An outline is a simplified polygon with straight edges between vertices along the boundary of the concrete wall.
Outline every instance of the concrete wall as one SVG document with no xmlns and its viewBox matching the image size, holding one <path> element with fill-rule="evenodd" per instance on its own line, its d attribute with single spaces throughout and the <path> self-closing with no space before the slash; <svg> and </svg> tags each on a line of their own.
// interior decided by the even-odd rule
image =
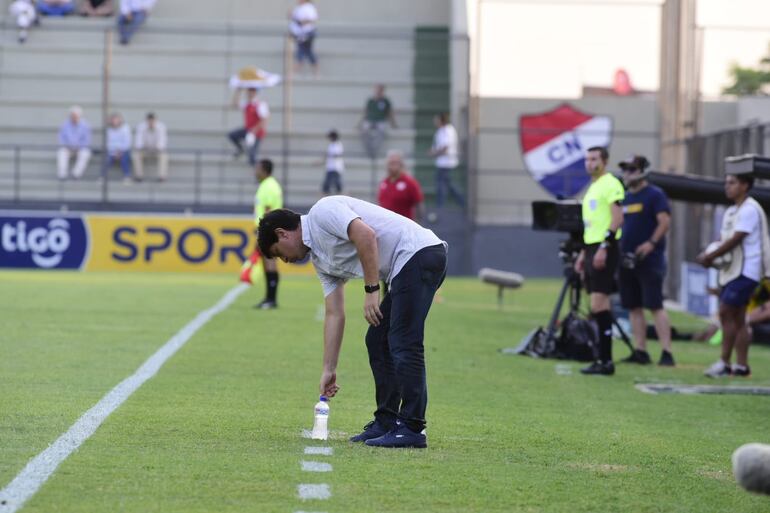
<svg viewBox="0 0 770 513">
<path fill-rule="evenodd" d="M 340 23 L 347 24 L 366 23 L 368 27 L 375 20 L 384 25 L 402 26 L 407 25 L 430 24 L 448 25 L 450 20 L 447 0 L 390 0 L 378 2 L 365 2 L 345 0 L 315 0 L 322 27 L 324 23 Z M 260 23 L 285 21 L 289 10 L 297 3 L 293 0 L 276 0 L 270 1 L 240 0 L 193 1 L 189 0 L 159 0 L 153 15 L 165 18 L 206 21 L 227 19 L 236 22 L 256 22 Z"/>
</svg>

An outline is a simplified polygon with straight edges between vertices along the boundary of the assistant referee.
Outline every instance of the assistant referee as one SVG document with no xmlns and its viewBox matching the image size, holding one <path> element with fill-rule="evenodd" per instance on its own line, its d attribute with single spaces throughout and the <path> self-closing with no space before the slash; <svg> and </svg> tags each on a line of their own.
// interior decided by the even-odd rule
<svg viewBox="0 0 770 513">
<path fill-rule="evenodd" d="M 599 336 L 599 346 L 598 359 L 588 367 L 581 369 L 581 373 L 595 375 L 613 375 L 615 370 L 612 358 L 612 319 L 609 297 L 616 289 L 615 276 L 619 260 L 618 240 L 620 236 L 619 230 L 623 222 L 623 213 L 621 203 L 624 198 L 624 190 L 620 181 L 606 170 L 609 154 L 605 147 L 592 147 L 587 150 L 585 161 L 586 170 L 591 176 L 591 183 L 583 199 L 582 206 L 582 214 L 584 225 L 584 247 L 575 263 L 575 270 L 583 275 L 586 288 L 590 295 L 590 303 L 591 313 L 598 326 Z"/>
</svg>

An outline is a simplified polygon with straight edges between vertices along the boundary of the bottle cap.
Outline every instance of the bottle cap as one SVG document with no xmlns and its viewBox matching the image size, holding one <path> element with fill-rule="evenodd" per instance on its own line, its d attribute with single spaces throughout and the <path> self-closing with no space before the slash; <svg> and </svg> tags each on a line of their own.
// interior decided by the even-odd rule
<svg viewBox="0 0 770 513">
<path fill-rule="evenodd" d="M 328 398 L 326 396 L 322 395 L 318 397 L 320 401 L 328 402 Z"/>
</svg>

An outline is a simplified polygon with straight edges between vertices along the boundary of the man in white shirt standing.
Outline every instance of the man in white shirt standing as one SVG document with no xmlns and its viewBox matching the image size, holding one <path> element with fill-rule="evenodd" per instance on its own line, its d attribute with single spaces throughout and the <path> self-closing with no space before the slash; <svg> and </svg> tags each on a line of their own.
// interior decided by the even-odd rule
<svg viewBox="0 0 770 513">
<path fill-rule="evenodd" d="M 439 209 L 443 206 L 447 189 L 451 196 L 461 207 L 465 203 L 461 193 L 453 184 L 451 180 L 451 173 L 457 166 L 459 162 L 458 153 L 458 136 L 456 131 L 449 121 L 448 114 L 443 113 L 434 117 L 434 123 L 437 129 L 432 146 L 428 154 L 435 157 L 436 175 L 436 205 Z"/>
<path fill-rule="evenodd" d="M 326 135 L 329 142 L 326 153 L 325 164 L 326 170 L 322 187 L 322 191 L 324 195 L 335 194 L 340 194 L 343 188 L 342 175 L 345 169 L 343 157 L 344 151 L 343 143 L 339 139 L 339 134 L 336 130 L 332 130 Z"/>
<path fill-rule="evenodd" d="M 263 256 L 294 262 L 309 256 L 321 282 L 325 297 L 323 369 L 319 387 L 321 394 L 332 398 L 338 390 L 336 371 L 345 322 L 344 287 L 348 279 L 364 277 L 364 316 L 370 326 L 365 337 L 370 364 L 374 378 L 377 407 L 374 420 L 366 425 L 362 433 L 351 438 L 352 442 L 364 442 L 368 446 L 398 448 L 426 448 L 427 440 L 424 432 L 427 391 L 424 355 L 424 325 L 436 291 L 444 280 L 447 264 L 447 245 L 431 231 L 400 215 L 370 203 L 345 196 L 331 196 L 319 200 L 304 217 L 287 209 L 272 210 L 262 218 L 258 230 L 258 244 Z M 390 287 L 380 303 L 380 280 L 385 281 Z"/>
<path fill-rule="evenodd" d="M 748 350 L 750 339 L 745 321 L 747 305 L 760 280 L 770 274 L 770 242 L 767 219 L 761 205 L 748 194 L 754 183 L 753 175 L 726 175 L 725 184 L 725 195 L 735 203 L 724 212 L 721 234 L 721 244 L 713 251 L 699 255 L 697 259 L 704 267 L 711 267 L 716 258 L 729 253 L 731 257 L 729 265 L 719 271 L 720 298 L 719 315 L 723 334 L 722 339 L 721 358 L 703 373 L 709 377 L 735 376 L 744 377 L 751 376 L 748 364 Z M 736 365 L 730 365 L 733 347 L 736 353 Z"/>
<path fill-rule="evenodd" d="M 151 112 L 146 115 L 146 120 L 140 123 L 136 129 L 134 141 L 134 150 L 132 153 L 132 157 L 134 176 L 137 181 L 142 181 L 144 177 L 143 168 L 143 162 L 145 157 L 153 158 L 157 159 L 158 173 L 157 181 L 162 182 L 166 180 L 168 176 L 167 130 L 165 124 L 155 118 L 155 114 Z"/>
<path fill-rule="evenodd" d="M 298 4 L 294 7 L 290 13 L 290 21 L 289 30 L 296 43 L 295 66 L 295 70 L 299 71 L 303 61 L 307 60 L 310 64 L 315 75 L 318 71 L 317 58 L 313 50 L 313 44 L 316 34 L 316 24 L 318 20 L 318 12 L 311 0 L 298 0 Z"/>
</svg>

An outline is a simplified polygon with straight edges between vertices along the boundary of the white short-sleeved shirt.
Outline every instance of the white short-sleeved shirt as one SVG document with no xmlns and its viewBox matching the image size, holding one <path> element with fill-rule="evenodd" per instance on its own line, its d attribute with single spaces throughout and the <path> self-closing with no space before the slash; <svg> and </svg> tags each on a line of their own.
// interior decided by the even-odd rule
<svg viewBox="0 0 770 513">
<path fill-rule="evenodd" d="M 339 141 L 334 141 L 329 144 L 327 148 L 326 159 L 326 171 L 336 171 L 341 173 L 345 170 L 343 158 L 344 149 L 343 144 Z"/>
<path fill-rule="evenodd" d="M 445 147 L 447 148 L 446 152 L 436 157 L 435 162 L 436 167 L 447 168 L 453 168 L 457 166 L 459 162 L 458 155 L 458 136 L 456 130 L 450 123 L 441 127 L 435 132 L 433 144 L 434 149 Z"/>
<path fill-rule="evenodd" d="M 745 202 L 739 207 L 734 205 L 728 208 L 725 213 L 725 218 L 731 217 L 737 208 L 734 232 L 741 232 L 748 233 L 742 242 L 742 246 L 744 258 L 743 267 L 741 274 L 755 281 L 760 281 L 762 264 L 762 241 L 760 232 L 761 228 L 761 223 L 759 212 L 750 204 Z"/>
<path fill-rule="evenodd" d="M 423 227 L 411 220 L 376 205 L 350 197 L 338 195 L 321 199 L 311 208 L 308 214 L 301 217 L 303 243 L 310 248 L 310 255 L 326 296 L 350 279 L 363 277 L 363 269 L 354 244 L 348 238 L 348 226 L 354 220 L 359 218 L 376 232 L 379 257 L 379 278 L 389 284 L 414 254 L 423 248 L 441 244 L 448 246 L 430 230 Z"/>
<path fill-rule="evenodd" d="M 290 29 L 292 34 L 296 37 L 301 37 L 306 36 L 316 29 L 316 23 L 318 19 L 318 12 L 315 6 L 311 3 L 304 3 L 296 6 L 292 11 Z"/>
</svg>

